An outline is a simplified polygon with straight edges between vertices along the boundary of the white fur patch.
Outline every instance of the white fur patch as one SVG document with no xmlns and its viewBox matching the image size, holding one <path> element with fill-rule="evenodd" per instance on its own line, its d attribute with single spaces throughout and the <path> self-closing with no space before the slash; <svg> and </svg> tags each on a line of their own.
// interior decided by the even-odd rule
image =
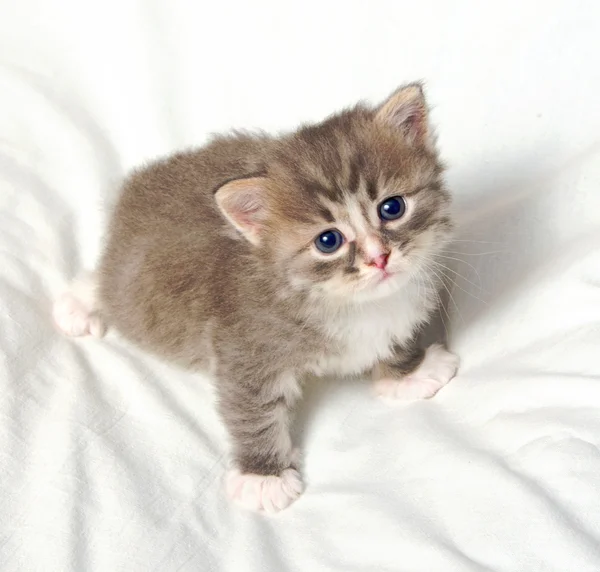
<svg viewBox="0 0 600 572">
<path fill-rule="evenodd" d="M 360 206 L 360 202 L 355 198 L 352 199 L 348 198 L 345 203 L 347 215 L 355 233 L 358 239 L 363 240 L 371 234 L 369 221 L 365 219 Z"/>
<path fill-rule="evenodd" d="M 347 311 L 327 316 L 326 333 L 333 342 L 332 346 L 338 345 L 342 351 L 328 351 L 309 366 L 310 371 L 318 375 L 330 373 L 341 375 L 359 374 L 371 368 L 379 361 L 391 357 L 391 352 L 394 342 L 401 342 L 412 336 L 415 326 L 427 318 L 428 308 L 424 303 L 424 291 L 420 291 L 414 283 L 408 283 L 406 287 L 384 299 L 358 304 Z"/>
<path fill-rule="evenodd" d="M 53 317 L 56 324 L 63 334 L 70 336 L 81 336 L 90 335 L 101 338 L 105 333 L 106 329 L 101 317 L 97 313 L 96 286 L 93 276 L 89 275 L 81 279 L 75 281 L 69 290 L 61 295 L 55 302 L 53 308 Z"/>
<path fill-rule="evenodd" d="M 286 508 L 300 496 L 303 491 L 303 485 L 300 474 L 295 469 L 289 468 L 282 472 L 281 476 L 249 474 L 242 474 L 237 470 L 233 470 L 228 473 L 226 479 L 226 487 L 227 493 L 232 500 L 244 508 L 258 512 L 275 513 Z"/>
<path fill-rule="evenodd" d="M 431 398 L 456 375 L 459 365 L 459 358 L 438 344 L 434 344 L 427 349 L 424 360 L 416 370 L 402 379 L 395 379 L 385 378 L 374 382 L 374 389 L 377 394 L 387 399 L 410 401 Z"/>
</svg>

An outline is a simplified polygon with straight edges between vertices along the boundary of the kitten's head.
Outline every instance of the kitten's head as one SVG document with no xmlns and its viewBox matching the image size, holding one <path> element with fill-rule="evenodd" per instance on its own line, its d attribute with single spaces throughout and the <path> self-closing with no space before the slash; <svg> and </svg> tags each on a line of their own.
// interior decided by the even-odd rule
<svg viewBox="0 0 600 572">
<path fill-rule="evenodd" d="M 435 148 L 426 105 L 421 86 L 413 84 L 399 89 L 377 108 L 358 107 L 333 116 L 318 125 L 305 127 L 278 142 L 263 174 L 228 182 L 216 192 L 217 204 L 225 216 L 256 249 L 277 275 L 282 276 L 291 287 L 338 299 L 359 301 L 380 298 L 393 293 L 426 268 L 428 258 L 448 240 L 452 226 L 449 213 L 449 194 L 443 187 L 442 168 Z"/>
</svg>

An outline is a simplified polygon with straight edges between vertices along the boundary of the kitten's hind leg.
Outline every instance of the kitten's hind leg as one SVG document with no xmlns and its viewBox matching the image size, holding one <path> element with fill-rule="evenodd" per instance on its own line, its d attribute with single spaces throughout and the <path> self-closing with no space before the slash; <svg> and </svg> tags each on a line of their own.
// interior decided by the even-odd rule
<svg viewBox="0 0 600 572">
<path fill-rule="evenodd" d="M 269 513 L 274 513 L 286 508 L 300 496 L 303 490 L 303 485 L 298 468 L 298 452 L 292 449 L 289 427 L 291 407 L 300 393 L 296 379 L 290 375 L 280 375 L 270 379 L 258 378 L 235 383 L 229 376 L 227 381 L 221 377 L 220 398 L 221 412 L 232 439 L 236 468 L 229 472 L 226 479 L 226 489 L 230 498 L 246 509 Z"/>
<path fill-rule="evenodd" d="M 97 295 L 97 281 L 94 273 L 86 273 L 74 281 L 68 290 L 59 296 L 53 307 L 53 317 L 56 324 L 62 333 L 69 336 L 81 336 L 90 335 L 101 338 L 107 330 L 99 311 Z"/>
</svg>

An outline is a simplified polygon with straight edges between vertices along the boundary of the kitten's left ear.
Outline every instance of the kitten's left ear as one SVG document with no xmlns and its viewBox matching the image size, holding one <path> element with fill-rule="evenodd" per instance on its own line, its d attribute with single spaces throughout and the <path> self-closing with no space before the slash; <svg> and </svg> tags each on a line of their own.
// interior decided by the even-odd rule
<svg viewBox="0 0 600 572">
<path fill-rule="evenodd" d="M 384 123 L 398 130 L 408 143 L 415 146 L 423 146 L 430 149 L 434 147 L 434 137 L 433 132 L 429 124 L 427 104 L 425 98 L 422 85 L 418 83 L 413 83 L 400 88 L 391 95 L 378 109 L 375 116 L 376 121 Z"/>
<path fill-rule="evenodd" d="M 227 220 L 250 242 L 255 245 L 260 244 L 260 234 L 267 216 L 266 181 L 266 177 L 249 177 L 228 182 L 221 186 L 215 193 L 215 199 L 218 207 Z"/>
</svg>

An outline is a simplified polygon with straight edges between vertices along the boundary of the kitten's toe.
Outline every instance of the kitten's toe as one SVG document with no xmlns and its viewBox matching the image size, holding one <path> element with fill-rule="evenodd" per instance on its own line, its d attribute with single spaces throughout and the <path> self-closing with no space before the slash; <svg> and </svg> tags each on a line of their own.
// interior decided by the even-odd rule
<svg viewBox="0 0 600 572">
<path fill-rule="evenodd" d="M 438 344 L 434 344 L 427 349 L 423 360 L 419 367 L 410 374 L 400 379 L 392 379 L 386 378 L 375 381 L 374 386 L 375 391 L 378 395 L 387 399 L 410 401 L 431 398 L 456 375 L 459 365 L 459 358 Z"/>
<path fill-rule="evenodd" d="M 226 478 L 226 490 L 231 499 L 244 508 L 258 512 L 275 513 L 286 508 L 300 496 L 303 490 L 303 484 L 299 472 L 291 467 L 282 472 L 280 476 L 271 475 L 243 474 L 236 470 L 230 471 Z"/>
<path fill-rule="evenodd" d="M 409 376 L 401 380 L 387 378 L 379 380 L 374 383 L 374 389 L 377 395 L 385 399 L 389 400 L 410 401 L 426 399 L 433 397 L 443 385 L 432 379 L 422 378 L 424 379 L 414 379 Z"/>
<path fill-rule="evenodd" d="M 53 307 L 53 317 L 56 324 L 62 333 L 69 336 L 79 336 L 90 335 L 98 337 L 102 337 L 106 330 L 104 323 L 99 315 L 90 310 L 85 303 L 68 291 L 58 298 Z"/>
</svg>

